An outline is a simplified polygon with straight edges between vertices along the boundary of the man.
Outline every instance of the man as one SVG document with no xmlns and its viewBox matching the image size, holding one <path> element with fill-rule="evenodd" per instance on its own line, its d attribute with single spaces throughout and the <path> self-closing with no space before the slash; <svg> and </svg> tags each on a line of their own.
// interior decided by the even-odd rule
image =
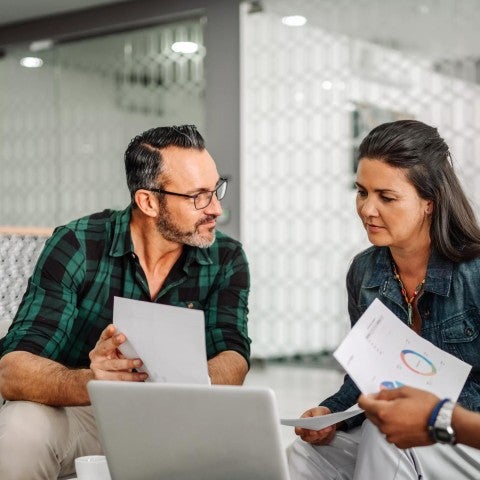
<svg viewBox="0 0 480 480">
<path fill-rule="evenodd" d="M 440 399 L 433 394 L 416 388 L 404 386 L 400 388 L 389 390 L 383 390 L 374 395 L 361 395 L 358 402 L 360 407 L 364 409 L 366 415 L 380 430 L 385 435 L 387 440 L 402 449 L 420 446 L 430 445 L 438 441 L 447 443 L 449 435 L 452 442 L 480 448 L 480 414 L 466 409 L 459 405 Z M 439 420 L 443 421 L 445 425 L 438 425 Z M 445 408 L 446 415 L 441 414 Z M 446 430 L 446 438 L 442 431 Z M 439 438 L 439 434 L 444 436 Z"/>
<path fill-rule="evenodd" d="M 226 191 L 226 180 L 219 177 L 214 161 L 205 148 L 204 140 L 194 126 L 153 128 L 132 140 L 125 154 L 126 175 L 132 203 L 125 211 L 108 210 L 72 222 L 55 230 L 41 254 L 9 333 L 0 344 L 0 393 L 7 401 L 0 411 L 0 479 L 50 479 L 73 473 L 75 457 L 101 452 L 86 386 L 90 379 L 144 381 L 147 375 L 135 370 L 142 365 L 141 359 L 124 359 L 117 349 L 127 338 L 112 325 L 113 297 L 118 296 L 204 310 L 209 374 L 213 383 L 242 384 L 248 369 L 250 341 L 247 332 L 249 273 L 246 259 L 240 243 L 220 233 L 215 234 L 216 220 L 222 213 L 220 202 Z"/>
</svg>

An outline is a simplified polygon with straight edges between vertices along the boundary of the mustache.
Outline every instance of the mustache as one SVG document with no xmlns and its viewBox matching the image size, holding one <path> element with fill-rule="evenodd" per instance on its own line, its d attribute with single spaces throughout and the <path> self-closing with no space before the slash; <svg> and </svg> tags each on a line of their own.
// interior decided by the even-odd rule
<svg viewBox="0 0 480 480">
<path fill-rule="evenodd" d="M 196 225 L 199 226 L 203 224 L 212 222 L 212 221 L 216 220 L 217 216 L 215 215 L 208 215 L 198 222 L 197 223 Z"/>
</svg>

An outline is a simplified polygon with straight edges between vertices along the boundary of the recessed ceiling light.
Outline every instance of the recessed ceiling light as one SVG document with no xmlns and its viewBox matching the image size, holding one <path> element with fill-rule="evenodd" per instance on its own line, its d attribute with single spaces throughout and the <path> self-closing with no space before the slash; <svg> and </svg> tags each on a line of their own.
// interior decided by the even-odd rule
<svg viewBox="0 0 480 480">
<path fill-rule="evenodd" d="M 42 66 L 44 61 L 40 58 L 36 57 L 22 57 L 24 58 L 20 59 L 20 63 L 23 67 L 32 68 L 37 68 Z"/>
<path fill-rule="evenodd" d="M 175 42 L 171 47 L 174 52 L 178 53 L 182 53 L 189 54 L 197 52 L 199 48 L 198 44 L 194 42 L 184 41 L 178 41 L 180 42 Z"/>
<path fill-rule="evenodd" d="M 305 25 L 307 21 L 306 17 L 305 17 L 301 15 L 293 15 L 289 16 L 286 16 L 282 18 L 282 22 L 284 25 L 291 26 L 301 26 Z"/>
</svg>

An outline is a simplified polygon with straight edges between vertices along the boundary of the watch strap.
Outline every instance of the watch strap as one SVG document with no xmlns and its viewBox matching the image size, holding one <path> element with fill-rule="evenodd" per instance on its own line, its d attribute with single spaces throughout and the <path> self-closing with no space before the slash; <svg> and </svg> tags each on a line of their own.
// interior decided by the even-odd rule
<svg viewBox="0 0 480 480">
<path fill-rule="evenodd" d="M 437 403 L 432 411 L 431 416 L 430 414 L 428 425 L 429 429 L 433 428 L 435 424 L 435 422 L 437 418 L 438 413 L 444 404 L 450 400 L 451 399 L 445 398 L 444 398 Z"/>
<path fill-rule="evenodd" d="M 454 431 L 451 425 L 452 416 L 455 403 L 446 398 L 439 401 L 431 413 L 428 424 L 428 432 L 431 438 L 436 442 L 450 444 L 454 444 L 456 440 Z"/>
</svg>

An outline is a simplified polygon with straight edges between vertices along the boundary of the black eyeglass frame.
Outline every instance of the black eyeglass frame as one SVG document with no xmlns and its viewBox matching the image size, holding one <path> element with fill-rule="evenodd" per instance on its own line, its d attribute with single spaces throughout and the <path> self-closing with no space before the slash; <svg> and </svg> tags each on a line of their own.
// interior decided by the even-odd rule
<svg viewBox="0 0 480 480">
<path fill-rule="evenodd" d="M 188 198 L 192 198 L 194 201 L 194 206 L 196 210 L 201 210 L 206 208 L 210 205 L 214 192 L 216 195 L 218 200 L 221 201 L 224 197 L 226 193 L 228 185 L 228 181 L 227 178 L 223 178 L 221 177 L 217 186 L 214 190 L 210 191 L 206 190 L 193 195 L 174 192 L 169 191 L 157 188 L 149 188 L 145 190 L 147 190 L 158 193 L 177 196 Z M 204 195 L 209 193 L 210 195 L 208 202 L 205 206 L 197 207 L 197 200 L 200 195 Z M 225 185 L 225 189 L 221 197 L 218 196 L 218 190 Z"/>
</svg>

